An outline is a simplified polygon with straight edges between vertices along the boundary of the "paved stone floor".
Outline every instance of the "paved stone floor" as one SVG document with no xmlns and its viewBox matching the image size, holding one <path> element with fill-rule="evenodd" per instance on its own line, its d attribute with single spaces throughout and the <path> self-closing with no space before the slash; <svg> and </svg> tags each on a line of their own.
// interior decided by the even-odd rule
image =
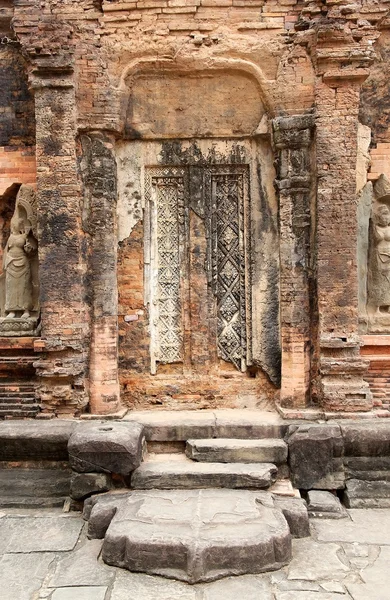
<svg viewBox="0 0 390 600">
<path fill-rule="evenodd" d="M 345 600 L 390 600 L 390 509 L 348 510 L 349 518 L 338 520 L 312 520 L 312 538 L 294 540 L 294 557 L 289 566 L 279 571 L 262 575 L 225 578 L 213 583 L 193 586 L 159 577 L 131 573 L 107 566 L 98 559 L 102 541 L 86 539 L 84 522 L 78 513 L 66 514 L 57 509 L 25 510 L 12 509 L 0 511 L 0 598 L 7 600 L 37 600 L 43 598 L 53 600 Z"/>
</svg>

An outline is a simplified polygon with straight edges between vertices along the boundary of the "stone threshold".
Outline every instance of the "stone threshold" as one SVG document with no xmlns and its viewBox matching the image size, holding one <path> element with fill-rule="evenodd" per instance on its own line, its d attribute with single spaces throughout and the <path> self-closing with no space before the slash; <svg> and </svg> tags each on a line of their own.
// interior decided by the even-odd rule
<svg viewBox="0 0 390 600">
<path fill-rule="evenodd" d="M 294 421 L 308 421 L 317 422 L 341 420 L 349 419 L 350 420 L 373 420 L 390 418 L 390 410 L 382 409 L 367 411 L 356 412 L 348 411 L 339 411 L 335 412 L 325 411 L 318 408 L 285 408 L 276 403 L 276 410 L 283 420 Z"/>
</svg>

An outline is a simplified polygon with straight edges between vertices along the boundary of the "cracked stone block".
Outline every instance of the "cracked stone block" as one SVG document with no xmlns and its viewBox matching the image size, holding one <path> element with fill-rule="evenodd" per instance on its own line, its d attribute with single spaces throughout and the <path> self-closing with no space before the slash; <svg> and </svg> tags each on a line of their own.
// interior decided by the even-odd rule
<svg viewBox="0 0 390 600">
<path fill-rule="evenodd" d="M 230 575 L 257 573 L 282 567 L 291 560 L 291 536 L 288 524 L 280 509 L 276 507 L 271 494 L 259 493 L 253 491 L 223 490 L 171 490 L 135 491 L 108 501 L 103 497 L 97 497 L 90 516 L 90 524 L 93 530 L 99 530 L 97 523 L 103 517 L 107 524 L 107 506 L 111 511 L 111 520 L 103 541 L 102 558 L 108 564 L 133 571 L 160 575 L 192 583 L 212 581 Z M 101 501 L 103 509 L 101 513 L 99 506 Z"/>
<path fill-rule="evenodd" d="M 308 512 L 311 517 L 322 518 L 349 518 L 345 508 L 341 503 L 338 497 L 328 491 L 312 490 L 308 492 Z"/>
<path fill-rule="evenodd" d="M 235 439 L 219 439 L 196 439 L 188 440 L 186 444 L 186 453 L 187 457 L 193 460 L 203 462 L 240 463 L 272 463 L 278 465 L 286 462 L 288 450 L 287 445 L 282 439 L 263 439 L 257 440 Z"/>
<path fill-rule="evenodd" d="M 90 472 L 105 472 L 128 475 L 140 465 L 142 459 L 143 445 L 143 426 L 135 422 L 115 423 L 85 423 L 79 424 L 70 437 L 68 445 L 69 461 L 74 470 L 81 473 Z"/>
<path fill-rule="evenodd" d="M 290 472 L 293 485 L 300 489 L 340 489 L 344 487 L 345 479 L 343 460 L 343 440 L 339 426 L 304 425 L 290 427 L 291 434 L 288 439 Z"/>
<path fill-rule="evenodd" d="M 195 462 L 188 459 L 179 459 L 163 460 L 158 459 L 146 461 L 134 471 L 131 480 L 131 487 L 135 489 L 185 489 L 208 488 L 228 488 L 235 489 L 240 488 L 265 489 L 275 482 L 277 474 L 277 466 L 268 463 L 254 464 L 242 464 L 207 463 Z"/>
<path fill-rule="evenodd" d="M 310 536 L 310 525 L 306 503 L 303 499 L 274 496 L 275 506 L 281 510 L 287 521 L 292 535 L 295 538 L 302 538 Z"/>
<path fill-rule="evenodd" d="M 106 492 L 113 488 L 113 483 L 110 475 L 106 473 L 74 473 L 71 478 L 70 493 L 71 498 L 75 500 L 83 500 L 93 494 Z"/>
</svg>

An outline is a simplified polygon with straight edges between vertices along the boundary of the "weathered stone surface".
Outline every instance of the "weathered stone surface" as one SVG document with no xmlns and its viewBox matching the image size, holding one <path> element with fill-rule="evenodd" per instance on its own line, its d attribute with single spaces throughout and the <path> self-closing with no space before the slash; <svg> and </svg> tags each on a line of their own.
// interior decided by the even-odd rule
<svg viewBox="0 0 390 600">
<path fill-rule="evenodd" d="M 303 499 L 297 498 L 279 497 L 274 495 L 275 506 L 281 510 L 288 523 L 292 536 L 296 538 L 301 538 L 310 536 L 310 525 L 306 503 Z"/>
<path fill-rule="evenodd" d="M 71 478 L 70 491 L 71 498 L 78 500 L 82 500 L 93 494 L 105 492 L 109 490 L 114 486 L 110 475 L 106 473 L 74 473 Z"/>
<path fill-rule="evenodd" d="M 216 418 L 215 437 L 222 438 L 256 439 L 273 438 L 283 438 L 288 429 L 288 424 L 282 419 L 278 415 L 268 412 L 249 410 L 220 410 L 215 412 Z"/>
<path fill-rule="evenodd" d="M 243 463 L 272 463 L 277 465 L 286 462 L 288 449 L 286 443 L 280 439 L 268 439 L 258 440 L 218 438 L 216 439 L 187 440 L 186 447 L 186 455 L 187 457 L 200 462 Z"/>
<path fill-rule="evenodd" d="M 65 466 L 61 468 L 16 468 L 0 469 L 0 506 L 6 507 L 7 506 L 59 506 L 63 504 L 64 500 L 69 494 L 70 486 L 71 470 Z"/>
<path fill-rule="evenodd" d="M 56 565 L 55 569 L 48 582 L 48 587 L 57 588 L 55 587 L 90 586 L 108 586 L 114 578 L 114 571 L 98 560 L 102 544 L 100 540 L 87 540 L 81 547 L 77 547 L 72 553 L 61 556 Z"/>
<path fill-rule="evenodd" d="M 209 581 L 233 574 L 256 573 L 277 568 L 288 563 L 291 557 L 291 537 L 288 525 L 280 510 L 274 507 L 272 495 L 247 491 L 205 490 L 156 491 L 135 492 L 117 502 L 116 511 L 108 528 L 103 543 L 102 556 L 105 562 L 135 571 L 158 574 L 190 582 Z M 100 519 L 98 498 L 90 517 L 90 522 Z"/>
<path fill-rule="evenodd" d="M 341 595 L 337 593 L 318 592 L 304 591 L 284 591 L 280 592 L 277 592 L 275 596 L 276 600 L 349 600 L 347 595 Z"/>
<path fill-rule="evenodd" d="M 353 543 L 358 541 L 361 544 L 368 544 L 389 545 L 389 539 L 388 532 L 390 529 L 390 514 L 388 510 L 381 509 L 369 511 L 358 509 L 351 509 L 347 511 L 352 520 L 316 520 L 312 522 L 312 526 L 320 542 L 348 542 Z"/>
<path fill-rule="evenodd" d="M 338 497 L 331 493 L 326 491 L 313 490 L 308 492 L 307 502 L 308 500 L 308 512 L 311 517 L 324 518 L 343 518 L 348 517 L 347 511 L 342 505 Z"/>
<path fill-rule="evenodd" d="M 67 446 L 69 437 L 76 426 L 76 423 L 69 421 L 54 420 L 49 422 L 15 421 L 0 422 L 0 460 L 4 461 L 21 460 L 68 460 Z"/>
<path fill-rule="evenodd" d="M 342 549 L 338 544 L 332 543 L 325 545 L 317 542 L 310 538 L 293 541 L 293 558 L 288 568 L 288 580 L 305 580 L 314 581 L 320 579 L 332 579 L 336 580 L 344 578 L 349 570 L 339 559 L 338 554 Z"/>
<path fill-rule="evenodd" d="M 390 456 L 390 423 L 366 422 L 368 423 L 353 423 L 341 424 L 340 426 L 344 441 L 344 450 L 346 456 L 360 457 L 381 457 Z"/>
<path fill-rule="evenodd" d="M 239 578 L 235 577 L 228 577 L 218 581 L 203 585 L 199 590 L 202 600 L 237 600 L 237 598 L 243 598 L 246 600 L 273 600 L 272 589 L 270 583 L 260 576 L 249 575 L 245 575 Z"/>
<path fill-rule="evenodd" d="M 198 600 L 199 592 L 196 586 L 191 586 L 179 581 L 171 580 L 164 577 L 156 577 L 138 573 L 128 573 L 124 572 L 117 575 L 111 594 L 110 600 L 129 600 L 129 589 L 134 600 Z"/>
<path fill-rule="evenodd" d="M 52 600 L 75 600 L 76 597 L 79 600 L 105 600 L 106 597 L 107 587 L 97 586 L 91 586 L 83 587 L 74 586 L 70 587 L 66 587 L 60 588 L 54 591 L 52 597 L 51 595 Z"/>
<path fill-rule="evenodd" d="M 112 492 L 105 494 L 93 496 L 89 498 L 84 502 L 83 517 L 85 520 L 89 520 L 88 527 L 88 537 L 92 539 L 96 538 L 101 539 L 103 538 L 110 523 L 117 510 L 118 503 L 127 498 L 131 497 L 132 492 L 126 491 L 119 492 Z"/>
<path fill-rule="evenodd" d="M 46 552 L 35 552 L 27 554 L 6 554 L 0 558 L 0 582 L 1 596 L 6 599 L 13 600 L 30 600 L 35 597 L 49 571 L 51 565 L 55 559 L 55 554 Z"/>
<path fill-rule="evenodd" d="M 109 472 L 127 475 L 140 465 L 142 459 L 143 441 L 143 426 L 137 423 L 92 423 L 80 423 L 70 437 L 68 447 L 70 463 L 73 469 L 79 472 Z"/>
<path fill-rule="evenodd" d="M 386 508 L 390 507 L 390 481 L 385 481 L 381 480 L 377 481 L 362 481 L 355 479 L 349 479 L 346 484 L 346 488 L 344 494 L 345 505 L 350 508 Z"/>
<path fill-rule="evenodd" d="M 390 480 L 390 456 L 367 456 L 349 457 L 344 457 L 345 470 L 347 479 L 372 480 Z"/>
<path fill-rule="evenodd" d="M 379 549 L 379 556 L 373 563 L 360 570 L 361 583 L 347 583 L 348 590 L 354 600 L 387 600 L 389 596 L 390 576 L 388 567 L 390 558 L 390 550 L 389 546 L 381 546 Z"/>
<path fill-rule="evenodd" d="M 22 516 L 24 517 L 6 517 L 0 520 L 0 552 L 9 553 L 31 552 L 68 551 L 73 549 L 77 541 L 83 525 L 78 516 L 67 516 L 36 517 Z"/>
<path fill-rule="evenodd" d="M 224 488 L 249 488 L 262 489 L 267 488 L 276 480 L 277 472 L 276 466 L 268 463 L 254 464 L 238 464 L 206 463 L 194 462 L 188 459 L 181 459 L 173 458 L 169 460 L 148 460 L 135 470 L 131 479 L 131 487 L 135 489 L 186 489 L 223 487 Z"/>
<path fill-rule="evenodd" d="M 290 426 L 291 435 L 288 437 L 289 461 L 293 485 L 298 488 L 309 489 L 315 488 L 326 489 L 342 488 L 344 484 L 344 476 L 342 460 L 343 448 L 343 441 L 339 426 L 335 425 L 324 426 L 320 425 L 306 426 Z"/>
<path fill-rule="evenodd" d="M 185 441 L 189 439 L 228 438 L 248 439 L 283 438 L 288 429 L 288 425 L 277 413 L 258 410 L 226 409 L 219 410 L 191 411 L 186 410 L 178 411 L 130 411 L 123 420 L 142 423 L 144 427 L 145 436 L 148 441 Z"/>
</svg>

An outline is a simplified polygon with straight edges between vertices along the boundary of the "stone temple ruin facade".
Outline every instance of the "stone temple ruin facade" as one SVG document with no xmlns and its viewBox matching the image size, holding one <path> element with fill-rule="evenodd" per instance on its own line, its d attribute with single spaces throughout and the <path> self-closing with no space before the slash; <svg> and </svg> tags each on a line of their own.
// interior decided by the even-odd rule
<svg viewBox="0 0 390 600">
<path fill-rule="evenodd" d="M 122 409 L 214 409 L 225 408 L 278 409 L 284 416 L 368 414 L 389 417 L 390 375 L 390 125 L 388 64 L 390 20 L 387 1 L 294 0 L 1 0 L 0 181 L 1 204 L 0 365 L 1 415 L 41 417 L 117 413 Z"/>
</svg>

